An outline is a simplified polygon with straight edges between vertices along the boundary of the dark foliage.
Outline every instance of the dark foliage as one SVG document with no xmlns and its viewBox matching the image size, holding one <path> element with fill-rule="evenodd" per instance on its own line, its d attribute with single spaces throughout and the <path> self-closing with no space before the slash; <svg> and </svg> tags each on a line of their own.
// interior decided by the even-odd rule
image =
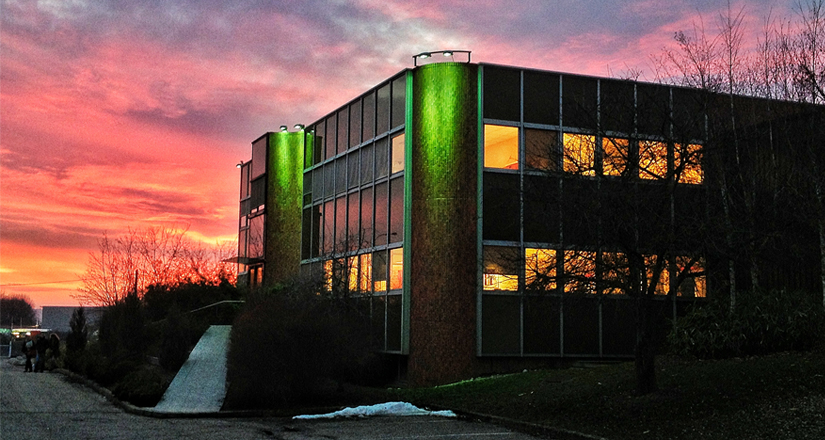
<svg viewBox="0 0 825 440">
<path fill-rule="evenodd" d="M 697 304 L 682 318 L 678 319 L 669 339 L 672 351 L 677 354 L 716 359 L 747 355 L 756 355 L 791 350 L 801 350 L 810 348 L 820 341 L 823 334 L 823 311 L 814 294 L 798 291 L 771 290 L 753 292 L 739 296 L 735 312 L 731 313 L 728 302 L 725 298 L 713 300 L 705 304 Z"/>
<path fill-rule="evenodd" d="M 235 321 L 231 338 L 227 377 L 229 384 L 226 406 L 234 408 L 251 407 L 276 407 L 307 403 L 328 393 L 330 383 L 363 382 L 375 376 L 378 362 L 370 347 L 369 320 L 353 306 L 352 299 L 317 294 L 315 289 L 297 286 L 279 288 L 249 299 Z"/>
<path fill-rule="evenodd" d="M 192 320 L 185 314 L 182 313 L 175 304 L 169 311 L 163 326 L 161 347 L 158 356 L 160 364 L 163 368 L 169 371 L 177 371 L 184 363 L 188 357 L 189 352 L 193 344 L 193 335 L 201 335 L 204 331 L 197 331 L 193 326 Z"/>
<path fill-rule="evenodd" d="M 140 300 L 135 294 L 129 294 L 125 299 L 106 309 L 100 320 L 99 337 L 102 355 L 116 361 L 125 360 L 141 361 L 146 352 L 148 345 L 145 313 Z"/>
<path fill-rule="evenodd" d="M 73 311 L 70 323 L 70 331 L 66 338 L 66 346 L 69 353 L 74 353 L 79 352 L 85 349 L 88 339 L 88 329 L 84 307 L 79 307 Z"/>
<path fill-rule="evenodd" d="M 32 326 L 36 324 L 34 311 L 32 306 L 27 298 L 20 296 L 5 296 L 0 296 L 0 327 L 4 327 L 9 328 L 19 326 Z"/>
</svg>

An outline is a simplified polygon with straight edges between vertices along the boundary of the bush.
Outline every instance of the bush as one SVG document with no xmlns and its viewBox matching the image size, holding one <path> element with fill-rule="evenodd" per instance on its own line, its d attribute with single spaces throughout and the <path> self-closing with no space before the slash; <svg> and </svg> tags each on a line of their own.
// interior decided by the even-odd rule
<svg viewBox="0 0 825 440">
<path fill-rule="evenodd" d="M 69 352 L 75 352 L 82 351 L 86 346 L 88 338 L 88 328 L 85 314 L 85 310 L 82 306 L 73 311 L 70 322 L 70 331 L 67 336 L 66 341 L 66 347 Z"/>
<path fill-rule="evenodd" d="M 704 304 L 698 303 L 683 317 L 678 319 L 668 338 L 671 349 L 675 354 L 695 356 L 699 358 L 722 358 L 747 355 L 758 355 L 781 351 L 809 349 L 820 341 L 823 334 L 823 314 L 822 307 L 815 295 L 806 292 L 770 290 L 753 292 L 739 296 L 735 313 L 729 311 L 729 302 L 723 299 L 712 300 Z"/>
<path fill-rule="evenodd" d="M 144 407 L 148 407 L 155 406 L 162 397 L 169 383 L 167 378 L 160 369 L 154 366 L 144 365 L 126 374 L 112 389 L 114 395 L 121 400 L 128 401 L 134 405 Z"/>
<path fill-rule="evenodd" d="M 356 381 L 368 372 L 370 363 L 376 361 L 370 346 L 368 317 L 359 313 L 351 299 L 319 295 L 313 288 L 291 285 L 249 299 L 233 325 L 227 371 L 228 387 L 226 406 L 236 408 L 263 407 L 275 407 L 299 403 L 306 403 L 324 394 L 324 388 L 331 382 Z"/>
</svg>

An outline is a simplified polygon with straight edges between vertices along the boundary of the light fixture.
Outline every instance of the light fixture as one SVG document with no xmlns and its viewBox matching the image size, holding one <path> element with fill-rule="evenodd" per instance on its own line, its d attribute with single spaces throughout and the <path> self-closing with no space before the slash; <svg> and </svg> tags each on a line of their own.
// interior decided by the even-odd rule
<svg viewBox="0 0 825 440">
<path fill-rule="evenodd" d="M 280 127 L 280 131 L 283 132 L 287 132 L 288 130 L 288 126 L 286 125 L 281 125 Z"/>
<path fill-rule="evenodd" d="M 293 128 L 299 131 L 300 131 L 304 130 L 305 126 L 302 124 L 295 124 Z"/>
<path fill-rule="evenodd" d="M 444 57 L 449 57 L 453 56 L 453 52 L 451 51 L 444 51 L 443 54 Z"/>
<path fill-rule="evenodd" d="M 243 168 L 241 167 L 245 164 L 243 163 L 245 162 L 241 161 L 235 166 L 238 168 Z"/>
<path fill-rule="evenodd" d="M 414 62 L 414 66 L 418 67 L 419 62 L 424 63 L 424 60 L 432 58 L 437 54 L 442 54 L 444 58 L 454 58 L 457 54 L 461 59 L 457 61 L 454 59 L 451 61 L 470 63 L 471 61 L 471 51 L 461 50 L 445 50 L 441 51 L 435 51 L 423 52 L 413 56 Z M 439 62 L 433 59 L 427 63 Z M 466 56 L 466 62 L 464 59 Z"/>
</svg>

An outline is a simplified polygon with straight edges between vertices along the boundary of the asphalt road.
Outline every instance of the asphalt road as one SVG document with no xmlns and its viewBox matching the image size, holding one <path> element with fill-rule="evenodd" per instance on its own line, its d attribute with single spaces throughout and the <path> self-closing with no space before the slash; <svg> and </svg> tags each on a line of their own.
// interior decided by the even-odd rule
<svg viewBox="0 0 825 440">
<path fill-rule="evenodd" d="M 312 421 L 297 421 L 279 418 L 207 418 L 189 419 L 181 418 L 161 419 L 130 414 L 115 406 L 86 386 L 69 382 L 63 375 L 56 373 L 24 373 L 22 366 L 13 366 L 4 357 L 0 362 L 0 440 L 38 440 L 127 439 L 142 440 L 165 439 L 227 440 L 240 439 L 417 439 L 488 440 L 532 439 L 536 438 L 494 425 L 471 421 L 433 417 L 382 417 L 353 420 Z"/>
</svg>

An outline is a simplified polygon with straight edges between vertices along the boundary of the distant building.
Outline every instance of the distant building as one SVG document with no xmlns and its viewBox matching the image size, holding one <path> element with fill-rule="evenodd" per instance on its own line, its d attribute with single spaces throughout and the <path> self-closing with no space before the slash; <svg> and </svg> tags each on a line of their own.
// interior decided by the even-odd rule
<svg viewBox="0 0 825 440">
<path fill-rule="evenodd" d="M 42 311 L 41 328 L 48 329 L 54 332 L 65 334 L 71 330 L 70 324 L 72 313 L 79 307 L 47 306 L 43 306 Z M 104 307 L 84 307 L 87 325 L 94 327 L 99 320 L 101 315 L 105 309 Z"/>
<path fill-rule="evenodd" d="M 431 63 L 402 71 L 311 124 L 264 134 L 252 143 L 251 160 L 241 164 L 239 249 L 239 284 L 255 287 L 275 283 L 297 275 L 326 275 L 360 296 L 371 314 L 382 351 L 396 356 L 411 384 L 435 384 L 564 358 L 628 358 L 634 351 L 635 302 L 626 292 L 628 272 L 615 262 L 629 260 L 627 249 L 649 249 L 644 264 L 666 255 L 660 266 L 661 317 L 676 315 L 697 298 L 728 291 L 730 267 L 736 268 L 739 288 L 748 288 L 748 266 L 757 259 L 723 250 L 728 237 L 716 227 L 723 223 L 720 189 L 766 152 L 802 162 L 805 148 L 823 155 L 823 107 L 718 95 L 678 87 L 469 62 Z M 764 286 L 817 289 L 819 252 L 811 225 L 794 222 L 783 239 L 758 261 L 774 261 L 762 271 Z M 775 213 L 777 223 L 791 215 L 785 210 Z M 727 189 L 741 193 L 746 190 L 728 183 Z"/>
</svg>

